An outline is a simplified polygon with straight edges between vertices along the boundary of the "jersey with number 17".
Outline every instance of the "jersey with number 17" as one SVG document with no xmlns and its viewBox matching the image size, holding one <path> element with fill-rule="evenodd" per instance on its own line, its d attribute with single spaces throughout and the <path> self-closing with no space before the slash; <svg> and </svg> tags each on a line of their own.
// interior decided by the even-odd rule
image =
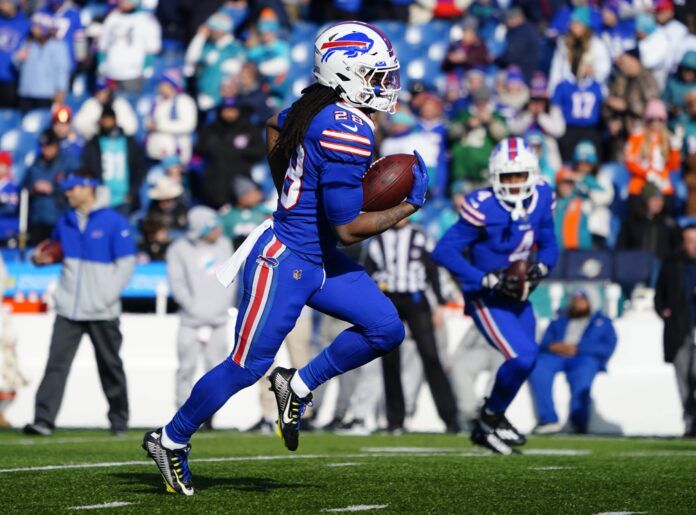
<svg viewBox="0 0 696 515">
<path fill-rule="evenodd" d="M 554 204 L 554 193 L 549 185 L 542 181 L 535 186 L 532 196 L 524 202 L 526 216 L 514 219 L 510 210 L 505 207 L 490 188 L 479 189 L 467 195 L 462 201 L 459 212 L 461 219 L 444 234 L 435 251 L 442 250 L 444 266 L 450 270 L 460 283 L 465 294 L 483 294 L 482 280 L 486 273 L 507 268 L 514 262 L 520 260 L 528 260 L 533 250 L 536 254 L 536 261 L 543 263 L 551 269 L 556 264 L 558 253 L 552 211 Z M 468 254 L 468 260 L 461 256 L 465 250 Z"/>
<path fill-rule="evenodd" d="M 336 247 L 337 238 L 332 227 L 350 222 L 360 214 L 362 203 L 362 180 L 371 162 L 374 145 L 374 125 L 369 116 L 358 109 L 338 101 L 322 109 L 311 122 L 303 140 L 291 157 L 276 210 L 273 216 L 275 235 L 290 249 L 320 261 L 322 255 Z M 279 113 L 279 124 L 281 128 L 287 117 L 288 109 Z"/>
</svg>

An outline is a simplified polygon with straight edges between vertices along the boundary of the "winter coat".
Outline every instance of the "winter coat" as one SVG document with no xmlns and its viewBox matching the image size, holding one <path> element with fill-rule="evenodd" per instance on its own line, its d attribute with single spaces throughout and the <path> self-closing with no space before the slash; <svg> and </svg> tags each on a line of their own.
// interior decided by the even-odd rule
<svg viewBox="0 0 696 515">
<path fill-rule="evenodd" d="M 668 259 L 664 262 L 660 271 L 655 290 L 654 303 L 656 312 L 664 320 L 663 337 L 664 361 L 672 363 L 680 347 L 691 340 L 693 323 L 690 319 L 690 301 L 687 290 L 684 286 L 686 278 L 685 273 L 685 267 L 689 260 L 682 250 Z M 670 314 L 666 318 L 664 310 L 669 310 Z"/>
</svg>

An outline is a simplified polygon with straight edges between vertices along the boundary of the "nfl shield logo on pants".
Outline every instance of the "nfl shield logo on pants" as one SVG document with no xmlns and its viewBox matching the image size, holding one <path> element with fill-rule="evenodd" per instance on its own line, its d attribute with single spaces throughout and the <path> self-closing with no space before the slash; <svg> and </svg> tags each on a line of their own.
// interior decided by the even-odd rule
<svg viewBox="0 0 696 515">
<path fill-rule="evenodd" d="M 302 276 L 302 270 L 298 269 L 294 269 L 296 270 L 293 270 L 293 278 L 296 280 L 300 280 Z"/>
</svg>

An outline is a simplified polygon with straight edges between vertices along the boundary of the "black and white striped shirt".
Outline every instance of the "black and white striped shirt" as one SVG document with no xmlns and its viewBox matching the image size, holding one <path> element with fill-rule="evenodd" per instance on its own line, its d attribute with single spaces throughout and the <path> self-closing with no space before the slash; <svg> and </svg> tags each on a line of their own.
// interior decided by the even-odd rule
<svg viewBox="0 0 696 515">
<path fill-rule="evenodd" d="M 378 284 L 382 290 L 388 293 L 423 293 L 430 287 L 440 303 L 445 303 L 442 296 L 438 270 L 430 255 L 433 245 L 421 228 L 412 224 L 408 224 L 401 228 L 392 228 L 371 239 L 367 246 L 363 261 L 367 271 Z"/>
</svg>

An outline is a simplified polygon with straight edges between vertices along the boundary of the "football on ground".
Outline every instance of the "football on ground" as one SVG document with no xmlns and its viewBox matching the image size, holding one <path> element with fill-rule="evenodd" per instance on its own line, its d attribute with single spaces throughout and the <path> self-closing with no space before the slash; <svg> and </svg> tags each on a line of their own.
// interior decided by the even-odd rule
<svg viewBox="0 0 696 515">
<path fill-rule="evenodd" d="M 399 204 L 407 197 L 413 186 L 413 168 L 417 163 L 417 158 L 411 154 L 395 154 L 380 158 L 371 165 L 363 179 L 363 211 L 379 211 L 391 208 Z"/>
</svg>

